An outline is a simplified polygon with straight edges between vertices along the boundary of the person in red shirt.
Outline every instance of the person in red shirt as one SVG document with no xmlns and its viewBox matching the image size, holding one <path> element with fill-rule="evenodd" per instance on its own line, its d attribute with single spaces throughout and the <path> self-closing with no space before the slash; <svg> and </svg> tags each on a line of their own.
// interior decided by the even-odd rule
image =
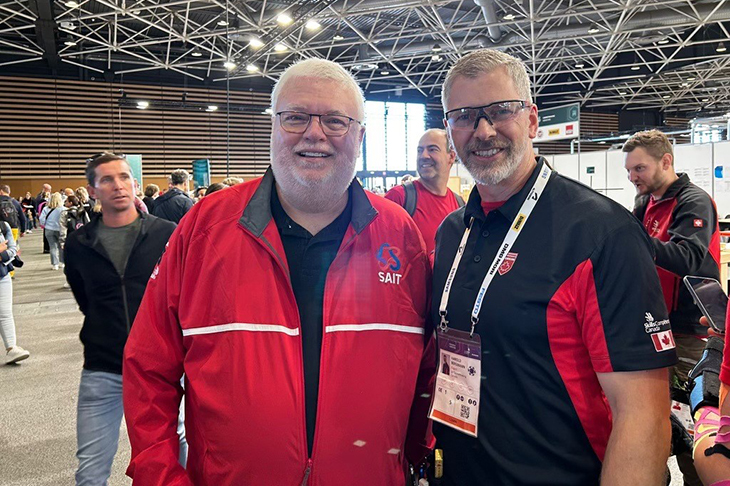
<svg viewBox="0 0 730 486">
<path fill-rule="evenodd" d="M 440 224 L 448 214 L 464 205 L 463 199 L 447 187 L 450 171 L 455 159 L 456 154 L 450 146 L 446 131 L 442 129 L 428 129 L 419 141 L 417 150 L 418 158 L 417 165 L 418 179 L 392 188 L 385 196 L 408 210 L 408 184 L 412 184 L 416 197 L 415 210 L 410 214 L 419 229 L 425 241 L 429 255 L 434 250 L 436 232 Z"/>
</svg>

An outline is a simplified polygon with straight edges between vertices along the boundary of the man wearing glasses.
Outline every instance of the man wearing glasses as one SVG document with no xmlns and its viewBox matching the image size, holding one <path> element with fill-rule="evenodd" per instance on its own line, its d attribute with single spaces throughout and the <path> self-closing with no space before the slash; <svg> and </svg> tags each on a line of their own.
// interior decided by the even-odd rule
<svg viewBox="0 0 730 486">
<path fill-rule="evenodd" d="M 272 93 L 271 167 L 263 177 L 205 197 L 184 217 L 154 275 L 126 348 L 124 376 L 125 411 L 133 451 L 128 473 L 139 485 L 405 485 L 405 462 L 419 463 L 432 444 L 427 416 L 435 360 L 432 333 L 424 332 L 428 308 L 429 266 L 424 244 L 412 220 L 392 202 L 365 192 L 353 176 L 363 134 L 364 99 L 356 82 L 339 64 L 312 58 L 293 65 L 281 76 Z M 187 471 L 176 463 L 175 415 L 182 393 L 178 378 L 185 371 L 186 428 L 189 447 Z"/>
<path fill-rule="evenodd" d="M 666 368 L 677 360 L 649 240 L 633 217 L 616 203 L 550 170 L 543 158 L 533 156 L 532 140 L 538 128 L 537 107 L 532 103 L 526 69 L 519 60 L 495 50 L 480 50 L 463 57 L 448 72 L 442 94 L 446 125 L 459 157 L 477 182 L 466 206 L 448 216 L 437 234 L 432 317 L 438 325 L 439 354 L 449 356 L 450 375 L 438 372 L 432 410 L 438 447 L 443 449 L 445 485 L 573 485 L 662 484 L 670 440 L 669 403 Z M 468 364 L 469 373 L 457 377 L 460 363 Z"/>
</svg>

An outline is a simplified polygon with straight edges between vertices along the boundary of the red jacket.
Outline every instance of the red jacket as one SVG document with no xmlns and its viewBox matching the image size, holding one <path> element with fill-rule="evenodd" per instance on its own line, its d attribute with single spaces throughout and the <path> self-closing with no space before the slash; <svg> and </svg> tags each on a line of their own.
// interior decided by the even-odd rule
<svg viewBox="0 0 730 486">
<path fill-rule="evenodd" d="M 149 284 L 126 347 L 123 375 L 125 411 L 133 458 L 127 472 L 137 485 L 258 486 L 405 485 L 405 455 L 413 462 L 420 461 L 433 441 L 426 418 L 435 366 L 432 331 L 424 333 L 430 285 L 430 270 L 423 241 L 410 218 L 396 204 L 366 192 L 354 181 L 351 223 L 328 273 L 324 296 L 322 353 L 316 431 L 311 459 L 307 454 L 302 353 L 297 305 L 289 280 L 286 257 L 269 205 L 274 178 L 270 170 L 263 178 L 229 188 L 204 199 L 183 218 Z M 176 416 L 182 392 L 178 381 L 185 372 L 186 437 L 190 447 L 186 472 L 177 463 Z"/>
</svg>

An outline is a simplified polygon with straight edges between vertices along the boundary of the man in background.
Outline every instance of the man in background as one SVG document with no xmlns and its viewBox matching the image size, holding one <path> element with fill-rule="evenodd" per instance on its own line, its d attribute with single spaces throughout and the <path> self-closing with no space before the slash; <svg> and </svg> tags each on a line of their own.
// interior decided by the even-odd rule
<svg viewBox="0 0 730 486">
<path fill-rule="evenodd" d="M 169 183 L 169 189 L 166 193 L 155 200 L 153 215 L 173 222 L 177 224 L 180 220 L 190 209 L 193 205 L 193 200 L 188 196 L 190 176 L 188 172 L 183 169 L 177 169 L 171 173 Z"/>
</svg>

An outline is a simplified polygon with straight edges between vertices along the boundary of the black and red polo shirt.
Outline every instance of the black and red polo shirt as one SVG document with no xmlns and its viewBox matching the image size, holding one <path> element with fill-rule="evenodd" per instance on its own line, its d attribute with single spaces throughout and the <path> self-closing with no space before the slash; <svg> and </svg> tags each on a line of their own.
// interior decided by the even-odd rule
<svg viewBox="0 0 730 486">
<path fill-rule="evenodd" d="M 720 251 L 720 238 L 717 212 L 712 198 L 702 189 L 690 182 L 688 175 L 680 172 L 678 179 L 671 185 L 660 199 L 654 200 L 649 194 L 636 198 L 634 215 L 642 222 L 651 239 L 655 252 L 656 265 L 670 317 L 672 328 L 676 333 L 706 335 L 707 328 L 699 324 L 701 313 L 682 280 L 683 276 L 692 275 L 719 279 Z"/>
<path fill-rule="evenodd" d="M 437 446 L 444 450 L 445 485 L 533 485 L 596 486 L 611 430 L 611 413 L 596 373 L 645 370 L 666 367 L 676 363 L 676 355 L 649 239 L 634 217 L 621 206 L 581 184 L 554 172 L 541 198 L 487 292 L 476 330 L 482 340 L 482 383 L 477 439 L 435 423 Z M 466 206 L 448 216 L 437 233 L 432 311 L 433 322 L 438 322 L 438 308 L 446 277 L 470 218 L 476 218 L 454 282 L 448 307 L 450 327 L 469 331 L 470 315 L 481 281 L 545 161 L 538 157 L 535 170 L 523 188 L 498 208 L 485 215 L 475 187 Z"/>
</svg>

